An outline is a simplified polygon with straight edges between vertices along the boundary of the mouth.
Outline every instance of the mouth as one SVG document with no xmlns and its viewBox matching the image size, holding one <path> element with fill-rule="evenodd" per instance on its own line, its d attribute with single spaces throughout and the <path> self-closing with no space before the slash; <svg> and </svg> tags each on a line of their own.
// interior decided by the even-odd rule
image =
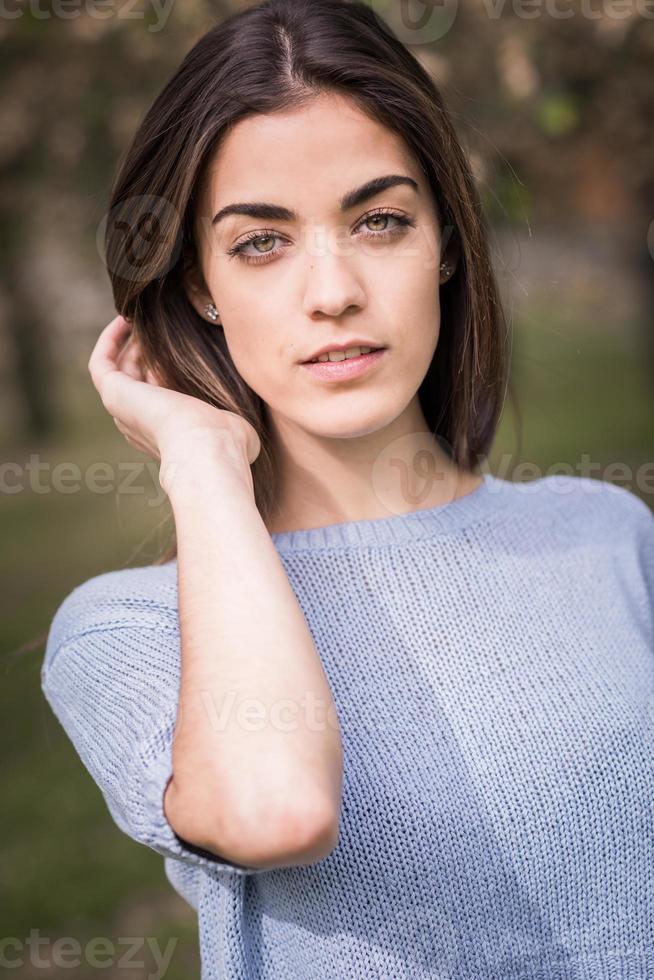
<svg viewBox="0 0 654 980">
<path fill-rule="evenodd" d="M 301 366 L 307 370 L 314 376 L 322 380 L 331 381 L 347 380 L 360 376 L 382 360 L 388 348 L 383 348 L 372 349 L 368 352 L 337 360 L 310 361 L 302 362 Z"/>
<path fill-rule="evenodd" d="M 350 360 L 355 358 L 352 355 L 346 358 L 340 355 L 345 352 L 338 351 L 333 353 L 337 354 L 336 360 L 331 361 L 323 355 L 321 358 L 315 358 L 305 362 L 300 363 L 340 363 L 340 361 L 346 359 Z M 374 348 L 360 348 L 360 353 L 373 353 L 383 348 Z M 358 357 L 362 355 L 354 355 Z"/>
</svg>

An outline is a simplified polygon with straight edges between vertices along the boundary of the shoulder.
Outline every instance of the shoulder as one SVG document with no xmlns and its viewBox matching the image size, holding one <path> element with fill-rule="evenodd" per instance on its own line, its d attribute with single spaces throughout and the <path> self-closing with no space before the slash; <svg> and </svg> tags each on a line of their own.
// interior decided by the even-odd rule
<svg viewBox="0 0 654 980">
<path fill-rule="evenodd" d="M 654 531 L 654 513 L 646 503 L 632 490 L 605 480 L 566 474 L 551 474 L 524 483 L 514 482 L 510 484 L 511 492 L 515 495 L 517 507 L 526 509 L 533 518 L 541 516 L 566 522 L 571 533 L 576 530 L 581 533 L 594 530 L 599 534 L 625 533 L 626 529 L 650 539 Z"/>
<path fill-rule="evenodd" d="M 505 503 L 504 513 L 509 515 L 513 551 L 562 576 L 567 575 L 568 585 L 577 575 L 579 584 L 591 582 L 593 589 L 608 590 L 601 593 L 614 598 L 620 591 L 645 609 L 644 615 L 651 624 L 654 608 L 654 512 L 634 491 L 609 481 L 566 474 L 551 474 L 523 483 L 505 481 L 498 491 Z"/>
<path fill-rule="evenodd" d="M 113 570 L 99 574 L 87 580 L 68 593 L 56 609 L 49 630 L 46 649 L 46 659 L 53 655 L 55 650 L 74 639 L 96 631 L 120 628 L 149 626 L 174 628 L 178 626 L 176 563 L 170 562 L 164 565 L 143 566 Z"/>
</svg>

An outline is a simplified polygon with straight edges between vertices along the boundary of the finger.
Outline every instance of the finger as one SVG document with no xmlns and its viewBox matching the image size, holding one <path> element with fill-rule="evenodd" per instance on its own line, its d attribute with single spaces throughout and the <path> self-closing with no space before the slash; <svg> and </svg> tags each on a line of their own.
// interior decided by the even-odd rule
<svg viewBox="0 0 654 980">
<path fill-rule="evenodd" d="M 119 357 L 117 364 L 118 369 L 126 373 L 130 376 L 139 381 L 144 381 L 143 371 L 141 362 L 142 358 L 140 347 L 135 337 L 132 336 Z"/>
<path fill-rule="evenodd" d="M 142 410 L 142 392 L 147 393 L 147 386 L 141 381 L 120 370 L 110 369 L 104 375 L 99 384 L 98 391 L 103 405 L 112 417 L 118 416 L 124 424 L 133 425 Z"/>
<path fill-rule="evenodd" d="M 92 351 L 88 364 L 88 368 L 95 386 L 99 391 L 105 377 L 111 372 L 116 370 L 116 363 L 120 352 L 120 348 L 131 328 L 131 324 L 119 314 L 103 329 Z"/>
</svg>

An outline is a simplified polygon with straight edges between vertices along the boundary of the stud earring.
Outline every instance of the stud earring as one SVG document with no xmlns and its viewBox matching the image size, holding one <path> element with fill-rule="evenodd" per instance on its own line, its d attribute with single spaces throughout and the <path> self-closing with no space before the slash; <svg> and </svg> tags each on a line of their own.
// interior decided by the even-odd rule
<svg viewBox="0 0 654 980">
<path fill-rule="evenodd" d="M 453 271 L 448 262 L 443 262 L 440 266 L 440 270 L 444 276 L 448 277 Z"/>
<path fill-rule="evenodd" d="M 213 303 L 210 303 L 205 306 L 205 313 L 209 319 L 214 322 L 218 320 L 219 315 L 218 311 Z"/>
</svg>

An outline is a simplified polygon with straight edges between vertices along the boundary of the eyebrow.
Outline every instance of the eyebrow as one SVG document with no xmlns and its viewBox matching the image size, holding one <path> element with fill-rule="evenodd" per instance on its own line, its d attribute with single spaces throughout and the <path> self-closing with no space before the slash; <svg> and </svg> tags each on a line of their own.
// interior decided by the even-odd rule
<svg viewBox="0 0 654 980">
<path fill-rule="evenodd" d="M 418 184 L 414 179 L 404 175 L 392 174 L 371 179 L 359 187 L 346 193 L 340 200 L 340 211 L 344 213 L 354 207 L 359 205 L 388 188 L 399 185 L 407 185 L 418 193 L 419 189 Z M 230 204 L 219 210 L 212 220 L 212 227 L 220 221 L 230 215 L 244 215 L 249 217 L 271 221 L 296 221 L 299 217 L 296 212 L 282 206 L 264 202 Z"/>
</svg>

